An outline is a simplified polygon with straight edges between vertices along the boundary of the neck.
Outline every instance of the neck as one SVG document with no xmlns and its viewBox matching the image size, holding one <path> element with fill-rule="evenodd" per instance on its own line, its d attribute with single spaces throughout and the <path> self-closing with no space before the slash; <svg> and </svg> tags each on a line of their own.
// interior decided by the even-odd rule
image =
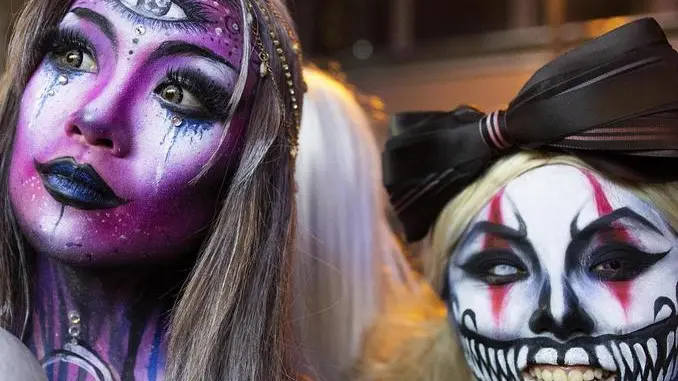
<svg viewBox="0 0 678 381">
<path fill-rule="evenodd" d="M 102 379 L 109 379 L 105 374 L 110 371 L 111 380 L 159 380 L 164 363 L 166 318 L 173 302 L 172 295 L 176 293 L 185 275 L 176 269 L 159 266 L 150 267 L 93 269 L 74 267 L 55 260 L 39 253 L 36 257 L 31 295 L 32 317 L 32 332 L 27 342 L 43 364 L 51 381 L 86 379 L 87 373 L 102 372 Z M 82 367 L 83 361 L 90 365 Z"/>
</svg>

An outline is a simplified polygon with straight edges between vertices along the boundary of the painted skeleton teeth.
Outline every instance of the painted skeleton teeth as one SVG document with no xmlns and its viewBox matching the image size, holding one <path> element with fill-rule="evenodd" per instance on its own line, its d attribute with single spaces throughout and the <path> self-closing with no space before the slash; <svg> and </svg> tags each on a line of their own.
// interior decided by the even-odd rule
<svg viewBox="0 0 678 381">
<path fill-rule="evenodd" d="M 588 365 L 590 362 L 588 353 L 582 348 L 572 348 L 567 351 L 565 355 L 564 360 L 565 365 Z"/>
<path fill-rule="evenodd" d="M 619 368 L 619 373 L 623 375 L 625 372 L 626 367 L 620 351 L 616 343 L 613 343 L 609 346 L 611 346 L 612 352 L 613 353 L 616 364 L 618 364 Z"/>
<path fill-rule="evenodd" d="M 507 353 L 507 361 L 512 374 L 514 378 L 514 379 L 518 379 L 518 373 L 516 367 L 515 356 L 515 352 L 514 348 L 510 348 Z"/>
<path fill-rule="evenodd" d="M 523 346 L 520 350 L 517 357 L 517 368 L 520 370 L 526 369 L 525 368 L 527 364 L 527 357 L 529 350 L 528 346 Z"/>
<path fill-rule="evenodd" d="M 486 364 L 488 363 L 486 355 L 485 346 L 481 343 L 480 345 L 479 343 L 478 350 L 479 356 L 482 362 Z"/>
<path fill-rule="evenodd" d="M 647 360 L 643 347 L 639 344 L 637 343 L 633 345 L 633 349 L 635 350 L 636 359 L 640 365 L 640 375 L 646 372 L 647 364 Z"/>
<path fill-rule="evenodd" d="M 658 352 L 657 342 L 654 338 L 650 338 L 647 342 L 647 346 L 649 357 L 650 355 L 651 363 L 652 365 L 656 364 L 657 360 Z"/>
<path fill-rule="evenodd" d="M 488 348 L 488 354 L 490 362 L 490 365 L 495 374 L 496 373 L 498 368 L 495 355 L 495 350 L 492 348 Z"/>
<path fill-rule="evenodd" d="M 629 346 L 625 343 L 620 343 L 619 347 L 622 355 L 626 361 L 627 366 L 628 366 L 630 371 L 633 372 L 634 368 L 634 359 Z"/>
<path fill-rule="evenodd" d="M 462 337 L 460 341 L 465 351 L 465 356 L 477 378 L 482 381 L 591 381 L 602 380 L 609 381 L 605 376 L 616 372 L 615 381 L 673 381 L 678 373 L 678 357 L 676 334 L 670 330 L 662 340 L 657 336 L 640 342 L 628 341 L 614 341 L 589 347 L 572 347 L 564 349 L 554 347 L 532 348 L 528 345 L 524 345 L 499 349 L 477 338 L 468 338 Z"/>
<path fill-rule="evenodd" d="M 473 316 L 469 314 L 464 314 L 462 317 L 462 322 L 465 328 L 471 330 L 469 331 L 477 332 L 477 328 L 476 323 Z"/>
<path fill-rule="evenodd" d="M 534 357 L 534 362 L 540 364 L 545 364 L 558 365 L 558 353 L 556 349 L 552 348 L 543 348 L 538 351 Z"/>
<path fill-rule="evenodd" d="M 507 369 L 506 359 L 504 354 L 504 350 L 499 350 L 497 353 L 498 360 L 503 374 L 508 374 L 509 372 L 508 367 Z"/>
<path fill-rule="evenodd" d="M 606 347 L 602 345 L 595 346 L 595 353 L 599 363 L 602 368 L 611 371 L 616 371 L 617 369 L 616 365 L 611 353 Z"/>
</svg>

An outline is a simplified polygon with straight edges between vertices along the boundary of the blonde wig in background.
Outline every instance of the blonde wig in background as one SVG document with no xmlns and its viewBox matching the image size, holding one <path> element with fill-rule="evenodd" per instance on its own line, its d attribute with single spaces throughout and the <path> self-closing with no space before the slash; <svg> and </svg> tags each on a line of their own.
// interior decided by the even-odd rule
<svg viewBox="0 0 678 381">
<path fill-rule="evenodd" d="M 503 159 L 488 170 L 485 175 L 470 185 L 447 205 L 439 217 L 429 237 L 431 248 L 425 253 L 424 270 L 428 282 L 415 281 L 392 298 L 385 314 L 378 318 L 367 334 L 363 349 L 363 360 L 360 367 L 359 381 L 468 381 L 473 379 L 448 318 L 446 308 L 439 297 L 449 257 L 470 222 L 497 191 L 527 171 L 547 165 L 564 164 L 591 170 L 631 191 L 641 199 L 654 205 L 672 227 L 678 230 L 678 183 L 649 184 L 621 181 L 592 168 L 577 157 L 532 151 L 525 151 Z"/>
<path fill-rule="evenodd" d="M 358 353 L 363 331 L 371 322 L 379 306 L 382 293 L 379 280 L 379 270 L 393 268 L 401 255 L 397 240 L 391 232 L 385 213 L 386 196 L 381 184 L 380 156 L 368 118 L 351 91 L 328 75 L 315 68 L 305 68 L 304 77 L 308 86 L 300 136 L 300 147 L 296 170 L 298 214 L 298 249 L 295 266 L 295 299 L 293 305 L 295 317 L 295 330 L 307 363 L 305 373 L 317 381 L 344 380 Z"/>
</svg>

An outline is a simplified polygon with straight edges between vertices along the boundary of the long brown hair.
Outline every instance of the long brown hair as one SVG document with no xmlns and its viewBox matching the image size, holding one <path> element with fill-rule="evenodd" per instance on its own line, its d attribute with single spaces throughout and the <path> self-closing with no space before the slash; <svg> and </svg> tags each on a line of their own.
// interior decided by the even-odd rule
<svg viewBox="0 0 678 381">
<path fill-rule="evenodd" d="M 288 130 L 296 126 L 287 88 L 281 85 L 292 79 L 296 94 L 302 94 L 302 80 L 287 12 L 279 0 L 262 1 L 253 10 L 255 20 L 264 21 L 259 7 L 265 7 L 273 16 L 266 22 L 259 22 L 261 41 L 266 52 L 277 52 L 269 33 L 274 30 L 293 77 L 287 79 L 279 54 L 270 54 L 271 74 L 259 81 L 248 126 L 241 139 L 242 152 L 240 160 L 229 181 L 229 188 L 173 310 L 169 332 L 169 351 L 165 376 L 168 381 L 198 381 L 239 380 L 275 381 L 293 378 L 292 351 L 288 314 L 291 256 L 293 252 L 295 213 L 293 183 L 294 161 L 290 154 L 292 148 Z M 29 315 L 29 259 L 9 202 L 8 181 L 9 164 L 21 96 L 30 77 L 42 59 L 36 48 L 41 38 L 41 32 L 57 25 L 69 8 L 71 0 L 29 0 L 18 18 L 9 47 L 5 73 L 0 81 L 0 246 L 0 325 L 22 338 Z"/>
</svg>

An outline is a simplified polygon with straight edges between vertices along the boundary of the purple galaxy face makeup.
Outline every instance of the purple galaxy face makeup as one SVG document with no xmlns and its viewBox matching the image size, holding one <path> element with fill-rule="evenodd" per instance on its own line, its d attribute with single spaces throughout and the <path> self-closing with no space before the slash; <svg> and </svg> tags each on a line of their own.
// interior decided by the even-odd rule
<svg viewBox="0 0 678 381">
<path fill-rule="evenodd" d="M 164 259 L 194 250 L 200 242 L 218 206 L 218 194 L 229 168 L 237 163 L 237 140 L 245 127 L 250 109 L 241 106 L 231 122 L 227 122 L 228 104 L 238 77 L 243 53 L 241 11 L 232 4 L 222 1 L 174 0 L 78 0 L 43 45 L 45 58 L 32 77 L 22 97 L 10 172 L 10 197 L 23 231 L 35 249 L 73 263 L 121 264 Z M 219 158 L 205 176 L 193 181 L 214 154 Z M 250 76 L 243 99 L 253 92 L 253 80 Z"/>
</svg>

